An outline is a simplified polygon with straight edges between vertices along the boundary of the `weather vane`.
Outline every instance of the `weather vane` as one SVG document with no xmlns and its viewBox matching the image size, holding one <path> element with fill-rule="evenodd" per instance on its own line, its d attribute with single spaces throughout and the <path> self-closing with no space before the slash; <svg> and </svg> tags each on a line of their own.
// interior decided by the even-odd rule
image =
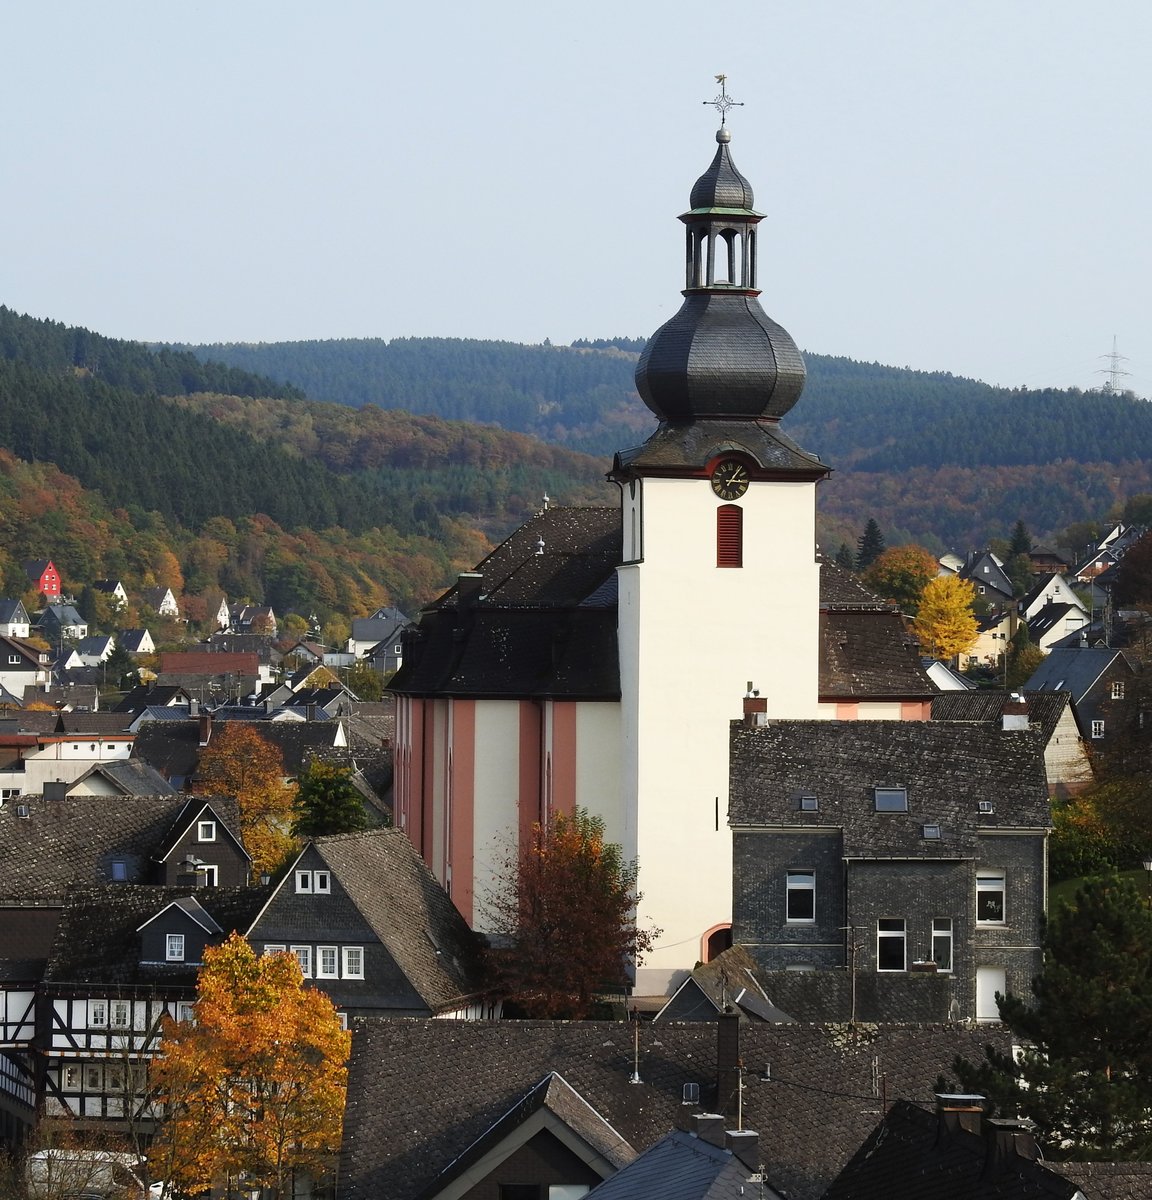
<svg viewBox="0 0 1152 1200">
<path fill-rule="evenodd" d="M 726 92 L 726 83 L 727 75 L 719 74 L 714 77 L 721 85 L 721 92 L 714 100 L 701 102 L 716 107 L 721 116 L 721 125 L 724 126 L 728 110 L 735 106 L 743 106 L 743 102 L 734 101 Z"/>
</svg>

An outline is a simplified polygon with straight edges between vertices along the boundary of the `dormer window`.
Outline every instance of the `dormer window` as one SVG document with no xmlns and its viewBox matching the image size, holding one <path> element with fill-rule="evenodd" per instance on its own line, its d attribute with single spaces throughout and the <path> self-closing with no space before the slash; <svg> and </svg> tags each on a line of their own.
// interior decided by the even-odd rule
<svg viewBox="0 0 1152 1200">
<path fill-rule="evenodd" d="M 185 953 L 185 939 L 183 934 L 166 934 L 166 962 L 183 962 Z"/>
<path fill-rule="evenodd" d="M 808 812 L 814 812 L 819 810 L 818 798 L 813 795 L 803 795 L 799 797 L 798 806 L 799 811 Z"/>
<path fill-rule="evenodd" d="M 312 872 L 304 870 L 296 871 L 296 893 L 312 893 Z"/>
<path fill-rule="evenodd" d="M 212 820 L 200 820 L 197 826 L 197 840 L 200 842 L 214 842 L 216 839 L 216 822 Z"/>
<path fill-rule="evenodd" d="M 125 882 L 127 879 L 127 863 L 123 860 L 113 860 L 111 863 L 110 877 L 113 882 Z"/>
<path fill-rule="evenodd" d="M 926 824 L 922 826 L 922 835 L 924 839 L 931 840 L 939 840 L 941 837 L 941 827 L 936 824 Z"/>
<path fill-rule="evenodd" d="M 874 792 L 875 812 L 908 812 L 907 791 L 905 787 L 875 787 Z"/>
<path fill-rule="evenodd" d="M 296 893 L 301 894 L 331 894 L 331 879 L 330 872 L 326 870 L 296 870 Z"/>
</svg>

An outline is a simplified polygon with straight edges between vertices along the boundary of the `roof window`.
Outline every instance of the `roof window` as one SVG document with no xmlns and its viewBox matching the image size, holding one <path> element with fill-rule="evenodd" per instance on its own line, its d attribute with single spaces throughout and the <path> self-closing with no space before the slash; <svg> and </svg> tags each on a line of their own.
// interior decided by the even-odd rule
<svg viewBox="0 0 1152 1200">
<path fill-rule="evenodd" d="M 908 812 L 907 789 L 903 787 L 875 787 L 874 794 L 875 812 Z"/>
</svg>

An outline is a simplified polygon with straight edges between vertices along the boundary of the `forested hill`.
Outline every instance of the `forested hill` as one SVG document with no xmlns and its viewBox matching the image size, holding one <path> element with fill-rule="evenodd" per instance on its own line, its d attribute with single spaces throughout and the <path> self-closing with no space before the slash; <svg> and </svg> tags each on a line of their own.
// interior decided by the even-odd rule
<svg viewBox="0 0 1152 1200">
<path fill-rule="evenodd" d="M 356 406 L 366 404 L 494 424 L 597 454 L 608 454 L 648 434 L 654 420 L 635 395 L 633 375 L 641 341 L 632 338 L 576 343 L 570 347 L 446 339 L 399 338 L 186 347 L 194 353 L 304 387 L 311 398 Z M 1133 397 L 1072 389 L 1012 390 L 946 374 L 917 371 L 807 353 L 808 382 L 800 402 L 784 424 L 798 441 L 838 468 L 880 472 L 961 464 L 995 467 L 1062 462 L 1090 463 L 1152 458 L 1152 405 Z"/>
</svg>

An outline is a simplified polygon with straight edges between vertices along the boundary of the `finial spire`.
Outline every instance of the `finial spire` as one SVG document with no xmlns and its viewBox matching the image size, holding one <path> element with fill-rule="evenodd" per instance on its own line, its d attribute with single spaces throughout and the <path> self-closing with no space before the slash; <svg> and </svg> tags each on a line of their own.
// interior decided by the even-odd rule
<svg viewBox="0 0 1152 1200">
<path fill-rule="evenodd" d="M 732 99 L 726 92 L 726 74 L 719 74 L 714 77 L 721 85 L 721 92 L 714 100 L 701 102 L 716 107 L 721 116 L 721 127 L 724 127 L 728 110 L 735 106 L 743 106 L 743 102 L 738 102 Z"/>
</svg>

